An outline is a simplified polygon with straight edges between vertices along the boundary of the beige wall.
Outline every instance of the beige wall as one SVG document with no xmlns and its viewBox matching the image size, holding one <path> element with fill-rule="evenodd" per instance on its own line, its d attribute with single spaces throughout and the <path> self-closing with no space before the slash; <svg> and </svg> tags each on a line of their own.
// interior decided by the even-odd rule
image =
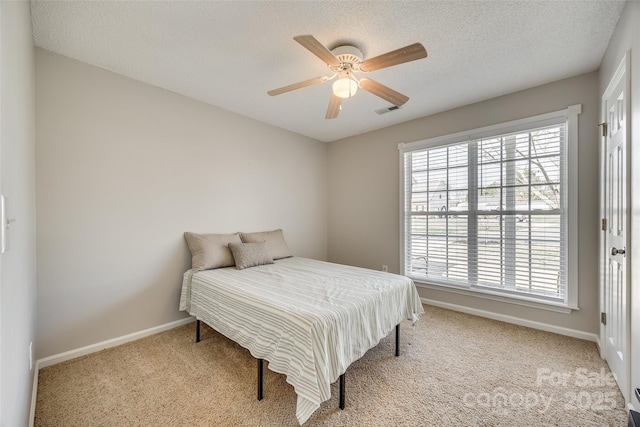
<svg viewBox="0 0 640 427">
<path fill-rule="evenodd" d="M 35 342 L 36 314 L 35 226 L 35 146 L 34 123 L 35 110 L 34 99 L 34 56 L 29 1 L 14 2 L 0 1 L 0 160 L 0 191 L 6 198 L 6 208 L 8 217 L 15 220 L 8 231 L 9 250 L 0 256 L 0 363 L 0 426 L 24 426 L 28 423 L 32 384 L 34 372 L 29 365 L 29 342 Z"/>
<path fill-rule="evenodd" d="M 182 274 L 190 265 L 190 257 L 183 235 L 184 231 L 221 233 L 282 228 L 293 254 L 326 260 L 327 160 L 326 144 L 189 99 L 41 49 L 36 49 L 36 122 L 38 301 L 38 357 L 45 357 L 182 319 L 186 315 L 177 310 Z"/>
<path fill-rule="evenodd" d="M 564 109 L 573 104 L 582 104 L 583 111 L 579 118 L 579 224 L 579 310 L 569 315 L 461 295 L 443 291 L 419 289 L 422 297 L 468 308 L 575 330 L 589 334 L 598 334 L 597 232 L 598 220 L 598 153 L 596 125 L 598 117 L 597 85 L 599 76 L 595 72 L 526 90 L 357 136 L 334 142 L 329 145 L 329 261 L 356 265 L 379 270 L 384 263 L 393 272 L 399 272 L 399 160 L 398 143 L 415 141 L 481 127 L 516 119 Z"/>
<path fill-rule="evenodd" d="M 640 24 L 640 1 L 627 1 L 609 46 L 604 56 L 600 71 L 600 97 L 605 91 L 608 84 L 624 56 L 629 50 L 631 67 L 631 99 L 632 115 L 629 121 L 631 128 L 631 140 L 629 145 L 631 196 L 629 203 L 632 209 L 631 222 L 631 228 L 627 246 L 630 251 L 627 260 L 630 264 L 631 272 L 627 285 L 631 287 L 631 388 L 640 387 L 640 274 L 637 269 L 640 264 L 640 197 L 635 189 L 640 188 L 640 135 Z M 631 402 L 636 411 L 640 411 L 640 402 L 632 392 Z"/>
</svg>

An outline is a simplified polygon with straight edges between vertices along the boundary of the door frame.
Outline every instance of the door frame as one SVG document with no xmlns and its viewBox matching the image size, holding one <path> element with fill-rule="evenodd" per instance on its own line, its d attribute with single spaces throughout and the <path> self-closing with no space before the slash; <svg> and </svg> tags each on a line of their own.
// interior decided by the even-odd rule
<svg viewBox="0 0 640 427">
<path fill-rule="evenodd" d="M 626 173 L 626 213 L 625 217 L 626 237 L 626 253 L 625 274 L 627 279 L 626 288 L 626 294 L 627 306 L 625 307 L 626 313 L 625 337 L 626 341 L 625 352 L 627 383 L 627 390 L 621 391 L 627 398 L 628 405 L 632 396 L 630 355 L 631 351 L 631 318 L 630 314 L 631 296 L 631 257 L 632 253 L 631 242 L 631 209 L 632 204 L 631 183 L 631 157 L 630 152 L 631 130 L 631 74 L 630 51 L 627 51 L 610 80 L 600 100 L 600 115 L 601 121 L 599 125 L 599 183 L 600 187 L 599 204 L 600 220 L 607 218 L 605 209 L 606 189 L 606 140 L 601 131 L 600 125 L 607 122 L 607 112 L 605 108 L 605 100 L 620 82 L 624 78 L 625 89 L 624 106 L 626 120 L 625 129 Z M 606 231 L 601 228 L 599 235 L 599 307 L 601 313 L 606 313 L 607 302 L 606 283 L 607 254 L 609 250 L 606 246 Z M 599 349 L 601 357 L 606 360 L 608 358 L 606 342 L 608 338 L 606 326 L 600 321 Z"/>
</svg>

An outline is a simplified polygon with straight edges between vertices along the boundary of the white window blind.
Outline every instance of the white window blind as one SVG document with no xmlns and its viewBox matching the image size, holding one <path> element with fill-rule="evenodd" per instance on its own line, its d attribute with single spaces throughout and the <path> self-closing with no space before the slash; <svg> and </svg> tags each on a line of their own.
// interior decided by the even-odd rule
<svg viewBox="0 0 640 427">
<path fill-rule="evenodd" d="M 464 135 L 456 141 L 440 139 L 441 143 L 427 141 L 406 145 L 402 151 L 402 166 L 404 178 L 403 199 L 403 255 L 404 273 L 418 282 L 463 288 L 568 305 L 570 287 L 568 281 L 569 218 L 568 139 L 568 122 L 565 115 L 515 126 L 503 126 Z"/>
</svg>

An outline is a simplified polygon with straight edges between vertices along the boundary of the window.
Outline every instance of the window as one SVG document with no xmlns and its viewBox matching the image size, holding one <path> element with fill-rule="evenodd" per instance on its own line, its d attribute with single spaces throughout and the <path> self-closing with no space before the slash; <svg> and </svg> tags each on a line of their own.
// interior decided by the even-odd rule
<svg viewBox="0 0 640 427">
<path fill-rule="evenodd" d="M 577 287 L 575 265 L 576 231 L 575 208 L 577 117 L 581 107 L 577 105 L 562 111 L 439 138 L 400 145 L 402 176 L 402 261 L 405 274 L 420 284 L 481 293 L 485 296 L 547 308 L 554 306 L 565 310 L 577 307 Z"/>
</svg>

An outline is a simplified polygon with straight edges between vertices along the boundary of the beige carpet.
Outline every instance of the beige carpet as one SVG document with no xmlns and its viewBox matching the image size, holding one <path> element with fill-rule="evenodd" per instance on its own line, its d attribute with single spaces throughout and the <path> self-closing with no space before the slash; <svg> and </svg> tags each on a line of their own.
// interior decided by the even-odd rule
<svg viewBox="0 0 640 427">
<path fill-rule="evenodd" d="M 405 321 L 401 328 L 401 357 L 395 358 L 393 332 L 347 371 L 346 409 L 342 411 L 337 408 L 338 383 L 332 385 L 332 395 L 304 426 L 626 426 L 626 413 L 621 394 L 612 382 L 611 375 L 593 343 L 432 307 L 425 306 L 426 313 L 415 328 Z M 259 403 L 256 399 L 256 361 L 247 351 L 209 328 L 204 327 L 201 343 L 194 343 L 194 323 L 130 343 L 42 369 L 39 374 L 35 426 L 295 426 L 295 393 L 283 376 L 265 369 L 265 398 Z"/>
</svg>

